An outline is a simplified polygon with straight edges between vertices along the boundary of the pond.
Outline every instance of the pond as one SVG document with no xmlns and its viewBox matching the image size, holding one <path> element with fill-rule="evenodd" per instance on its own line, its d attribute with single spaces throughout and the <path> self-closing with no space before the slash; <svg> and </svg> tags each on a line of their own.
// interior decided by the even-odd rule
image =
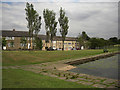
<svg viewBox="0 0 120 90">
<path fill-rule="evenodd" d="M 101 59 L 94 61 L 78 65 L 75 66 L 78 67 L 70 70 L 69 71 L 78 73 L 82 73 L 96 76 L 104 77 L 114 79 L 118 79 L 118 61 L 120 65 L 120 60 L 118 60 L 118 57 L 120 57 L 120 54 L 117 54 L 117 55 L 102 59 Z"/>
</svg>

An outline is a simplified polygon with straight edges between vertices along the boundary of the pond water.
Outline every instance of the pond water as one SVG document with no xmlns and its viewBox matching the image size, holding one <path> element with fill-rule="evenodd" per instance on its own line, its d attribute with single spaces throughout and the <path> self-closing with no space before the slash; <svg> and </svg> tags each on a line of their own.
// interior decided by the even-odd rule
<svg viewBox="0 0 120 90">
<path fill-rule="evenodd" d="M 69 70 L 69 71 L 78 73 L 82 73 L 96 76 L 105 77 L 114 79 L 118 79 L 118 61 L 120 65 L 120 60 L 117 59 L 120 57 L 120 54 L 117 54 L 117 55 L 110 57 L 102 59 L 101 59 L 94 61 L 78 65 L 77 66 L 76 64 L 77 68 Z"/>
</svg>

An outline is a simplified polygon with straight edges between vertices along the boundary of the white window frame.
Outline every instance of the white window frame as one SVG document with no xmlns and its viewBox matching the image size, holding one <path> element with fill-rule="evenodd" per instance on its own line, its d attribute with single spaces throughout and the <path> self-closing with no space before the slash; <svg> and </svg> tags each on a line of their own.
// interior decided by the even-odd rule
<svg viewBox="0 0 120 90">
<path fill-rule="evenodd" d="M 14 37 L 6 37 L 5 40 L 14 40 Z"/>
<path fill-rule="evenodd" d="M 11 47 L 10 43 L 8 43 L 8 47 Z"/>
</svg>

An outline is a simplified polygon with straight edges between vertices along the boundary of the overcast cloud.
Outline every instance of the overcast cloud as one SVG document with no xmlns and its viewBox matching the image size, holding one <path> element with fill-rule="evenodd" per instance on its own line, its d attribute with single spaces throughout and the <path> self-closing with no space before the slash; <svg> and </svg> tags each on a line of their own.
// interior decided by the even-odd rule
<svg viewBox="0 0 120 90">
<path fill-rule="evenodd" d="M 82 33 L 82 31 L 86 31 L 89 36 L 92 37 L 102 37 L 106 39 L 110 38 L 111 37 L 118 36 L 118 5 L 117 0 L 113 0 L 117 2 L 101 2 L 103 3 L 97 2 L 84 2 L 72 3 L 73 0 L 70 1 L 72 2 L 66 3 L 59 2 L 55 3 L 52 2 L 56 0 L 51 0 L 51 2 L 50 3 L 45 0 L 47 2 L 32 2 L 32 3 L 37 11 L 42 17 L 42 27 L 40 33 L 41 34 L 45 34 L 44 21 L 42 13 L 45 8 L 47 8 L 54 11 L 56 14 L 56 20 L 58 20 L 59 14 L 59 10 L 61 6 L 66 12 L 66 16 L 68 16 L 69 20 L 69 32 L 67 36 L 76 37 L 80 33 Z M 11 30 L 14 28 L 19 31 L 28 31 L 27 24 L 27 22 L 25 18 L 26 17 L 25 12 L 25 7 L 26 3 L 24 2 L 14 2 L 10 3 L 2 3 L 2 29 L 5 30 Z M 60 35 L 59 30 L 59 22 L 58 25 L 57 35 Z M 79 0 L 74 0 L 75 1 L 81 1 Z M 111 0 L 107 0 L 109 1 Z"/>
</svg>

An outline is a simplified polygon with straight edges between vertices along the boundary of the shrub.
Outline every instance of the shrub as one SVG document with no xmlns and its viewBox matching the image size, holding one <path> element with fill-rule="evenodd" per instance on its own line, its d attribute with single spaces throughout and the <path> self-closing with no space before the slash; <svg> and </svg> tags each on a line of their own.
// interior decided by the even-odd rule
<svg viewBox="0 0 120 90">
<path fill-rule="evenodd" d="M 107 49 L 103 49 L 104 54 L 105 52 L 109 52 L 108 51 Z"/>
<path fill-rule="evenodd" d="M 59 78 L 61 74 L 62 73 L 58 73 Z"/>
<path fill-rule="evenodd" d="M 68 79 L 68 77 L 65 78 Z"/>
<path fill-rule="evenodd" d="M 56 67 L 53 68 L 56 69 Z"/>
<path fill-rule="evenodd" d="M 74 79 L 78 77 L 78 75 L 74 75 L 69 79 Z"/>
</svg>

